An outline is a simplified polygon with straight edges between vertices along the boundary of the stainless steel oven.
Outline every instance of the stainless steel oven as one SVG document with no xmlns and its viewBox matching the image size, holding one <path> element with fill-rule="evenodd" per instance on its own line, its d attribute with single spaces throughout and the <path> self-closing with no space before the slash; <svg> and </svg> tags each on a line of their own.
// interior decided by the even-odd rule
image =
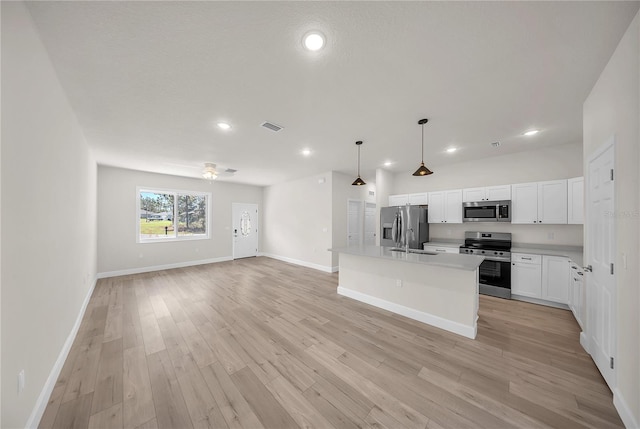
<svg viewBox="0 0 640 429">
<path fill-rule="evenodd" d="M 511 201 L 507 200 L 503 200 L 499 201 L 463 202 L 463 222 L 511 222 Z"/>
<path fill-rule="evenodd" d="M 510 261 L 511 257 L 510 251 L 511 245 L 511 233 L 465 232 L 465 244 L 460 247 L 460 253 L 465 254 L 479 255 L 485 257 L 479 268 L 479 289 L 480 293 L 505 298 L 511 298 L 511 265 Z"/>
</svg>

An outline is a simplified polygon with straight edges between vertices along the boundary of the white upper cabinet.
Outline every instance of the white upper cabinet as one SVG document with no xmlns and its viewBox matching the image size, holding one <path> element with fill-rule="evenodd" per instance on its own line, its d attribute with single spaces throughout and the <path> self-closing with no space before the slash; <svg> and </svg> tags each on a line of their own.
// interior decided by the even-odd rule
<svg viewBox="0 0 640 429">
<path fill-rule="evenodd" d="M 511 223 L 537 223 L 538 211 L 537 213 L 538 189 L 537 182 L 532 183 L 525 183 L 512 185 L 512 199 L 511 208 L 512 214 L 511 219 Z"/>
<path fill-rule="evenodd" d="M 462 223 L 462 189 L 456 190 L 430 192 L 428 196 L 429 204 L 428 215 L 429 219 L 429 223 Z"/>
<path fill-rule="evenodd" d="M 467 202 L 490 201 L 511 200 L 511 185 L 501 185 L 499 186 L 473 188 L 469 188 L 463 189 L 463 201 Z"/>
<path fill-rule="evenodd" d="M 427 205 L 428 203 L 428 193 L 424 192 L 426 193 L 419 193 L 409 194 L 408 197 L 408 203 L 411 205 Z"/>
<path fill-rule="evenodd" d="M 487 201 L 494 201 L 511 200 L 511 185 L 501 185 L 499 186 L 493 186 L 485 188 L 485 196 Z"/>
<path fill-rule="evenodd" d="M 389 198 L 389 206 L 402 206 L 407 204 L 409 200 L 409 198 L 408 194 L 400 194 L 398 195 L 390 195 Z"/>
<path fill-rule="evenodd" d="M 521 223 L 567 224 L 567 180 L 553 180 L 555 181 L 538 182 L 518 184 L 512 185 L 512 207 L 512 218 L 511 223 Z"/>
<path fill-rule="evenodd" d="M 538 182 L 538 223 L 551 224 L 567 224 L 567 180 L 555 180 L 555 181 Z"/>
<path fill-rule="evenodd" d="M 481 187 L 479 188 L 467 188 L 463 189 L 463 202 L 468 202 L 485 201 L 485 188 Z"/>
<path fill-rule="evenodd" d="M 568 224 L 583 224 L 584 220 L 584 177 L 578 177 L 576 178 L 568 179 L 567 183 L 568 193 Z"/>
</svg>

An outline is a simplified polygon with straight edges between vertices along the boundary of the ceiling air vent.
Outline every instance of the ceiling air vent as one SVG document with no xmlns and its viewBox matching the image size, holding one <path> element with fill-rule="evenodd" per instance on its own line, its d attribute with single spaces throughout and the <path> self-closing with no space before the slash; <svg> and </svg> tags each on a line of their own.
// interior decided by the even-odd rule
<svg viewBox="0 0 640 429">
<path fill-rule="evenodd" d="M 225 173 L 228 173 L 233 174 L 237 172 L 239 170 L 228 168 L 225 171 Z"/>
<path fill-rule="evenodd" d="M 275 132 L 278 132 L 284 128 L 280 126 L 270 122 L 265 122 L 261 124 L 261 126 Z"/>
</svg>

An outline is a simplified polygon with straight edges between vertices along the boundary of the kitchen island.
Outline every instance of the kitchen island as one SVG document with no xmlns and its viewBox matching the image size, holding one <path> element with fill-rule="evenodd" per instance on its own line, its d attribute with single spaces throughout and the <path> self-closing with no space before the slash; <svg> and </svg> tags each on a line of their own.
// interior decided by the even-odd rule
<svg viewBox="0 0 640 429">
<path fill-rule="evenodd" d="M 329 250 L 339 253 L 339 285 L 337 290 L 339 294 L 469 338 L 475 338 L 477 332 L 478 296 L 478 267 L 484 258 L 479 256 L 439 253 L 407 253 L 403 251 L 392 251 L 390 247 L 370 246 L 355 246 Z"/>
</svg>

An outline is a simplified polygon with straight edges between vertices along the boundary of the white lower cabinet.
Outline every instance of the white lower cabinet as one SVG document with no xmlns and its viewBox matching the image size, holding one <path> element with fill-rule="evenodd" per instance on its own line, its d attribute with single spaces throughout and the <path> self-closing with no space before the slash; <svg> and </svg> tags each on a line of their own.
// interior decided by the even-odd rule
<svg viewBox="0 0 640 429">
<path fill-rule="evenodd" d="M 569 259 L 564 257 L 543 255 L 542 260 L 542 292 L 541 299 L 563 304 L 569 304 L 569 288 L 570 270 Z"/>
<path fill-rule="evenodd" d="M 540 298 L 542 289 L 542 268 L 540 255 L 512 253 L 511 281 L 512 295 L 516 295 L 534 298 Z"/>
<path fill-rule="evenodd" d="M 430 245 L 426 243 L 423 246 L 424 250 L 432 252 L 441 253 L 453 253 L 457 254 L 461 252 L 459 252 L 459 247 L 441 246 Z"/>
<path fill-rule="evenodd" d="M 552 303 L 570 305 L 571 277 L 570 273 L 571 267 L 569 259 L 565 257 L 533 254 L 513 253 L 511 271 L 512 295 L 531 298 Z"/>
<path fill-rule="evenodd" d="M 575 318 L 582 329 L 584 329 L 585 305 L 584 280 L 583 282 L 584 277 L 583 270 L 571 261 L 569 288 L 569 306 L 574 315 Z"/>
</svg>

